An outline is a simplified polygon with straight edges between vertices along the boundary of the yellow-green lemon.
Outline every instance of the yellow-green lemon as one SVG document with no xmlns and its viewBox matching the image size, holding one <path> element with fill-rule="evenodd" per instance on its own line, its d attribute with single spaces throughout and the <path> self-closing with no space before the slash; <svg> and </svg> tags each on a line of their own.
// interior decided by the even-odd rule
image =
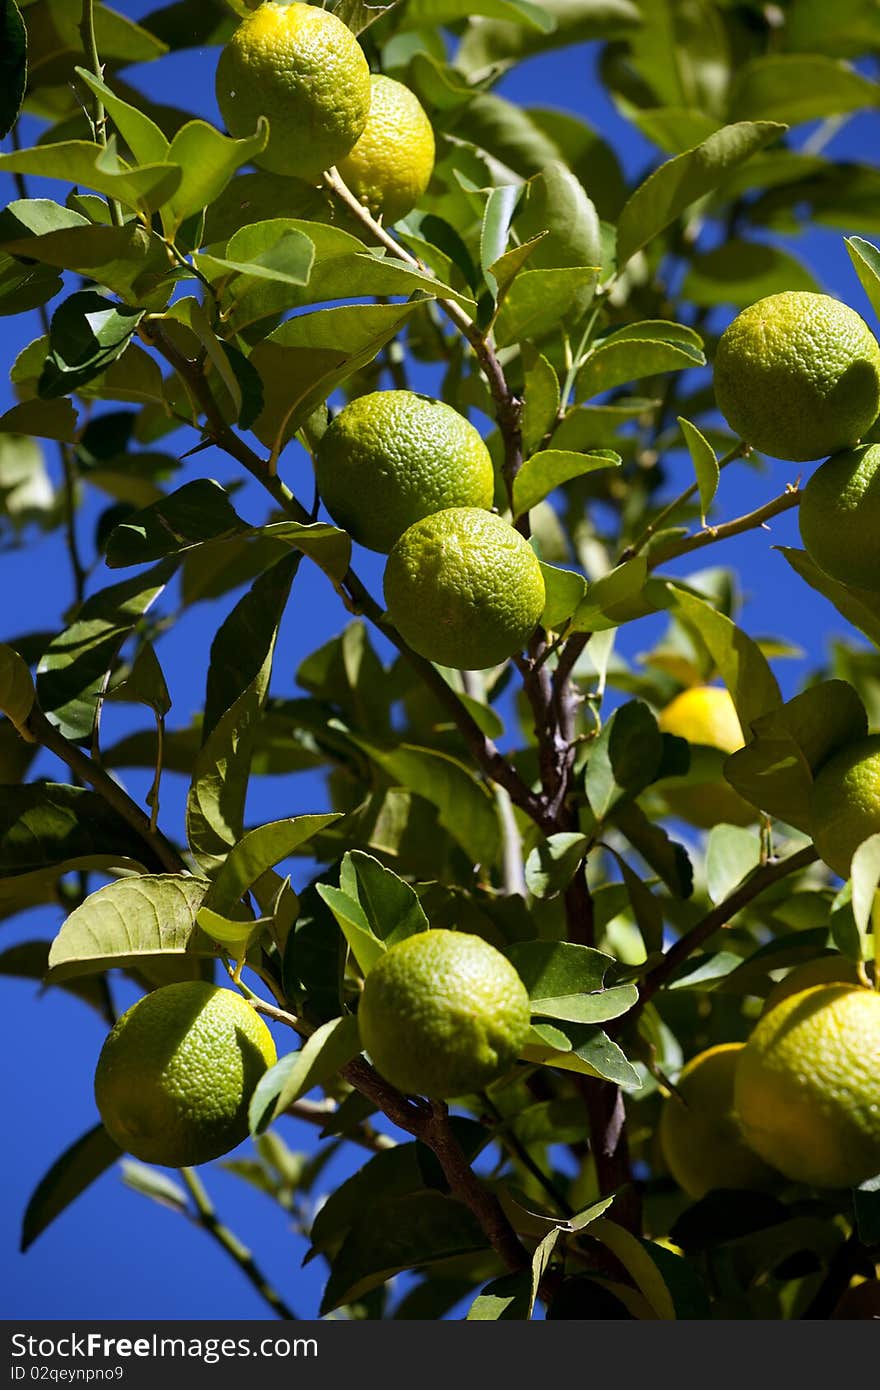
<svg viewBox="0 0 880 1390">
<path fill-rule="evenodd" d="M 495 514 L 475 508 L 454 508 L 425 517 L 407 529 L 392 549 L 385 569 L 384 590 L 390 618 L 404 639 L 419 654 L 444 666 L 480 670 L 498 664 L 523 648 L 540 620 L 545 601 L 544 579 L 535 553 L 519 532 Z"/>
<path fill-rule="evenodd" d="M 272 172 L 316 181 L 351 150 L 364 129 L 370 109 L 371 89 L 368 63 L 352 31 L 331 13 L 307 3 L 277 4 L 269 0 L 242 21 L 221 53 L 216 75 L 216 91 L 219 108 L 231 134 L 240 138 L 254 134 L 260 115 L 268 118 L 270 125 L 269 143 L 257 161 Z"/>
<path fill-rule="evenodd" d="M 435 144 L 432 126 L 416 95 L 401 83 L 385 76 L 373 75 L 370 113 L 364 130 L 354 147 L 338 164 L 339 172 L 347 185 L 375 216 L 391 225 L 414 208 L 427 188 L 433 171 L 435 155 Z"/>
<path fill-rule="evenodd" d="M 875 444 L 840 452 L 821 464 L 807 483 L 800 501 L 799 514 L 800 532 L 809 555 L 826 574 L 842 583 L 872 590 L 880 590 L 880 445 Z"/>
<path fill-rule="evenodd" d="M 670 1094 L 663 1104 L 659 1129 L 663 1155 L 673 1177 L 688 1195 L 697 1199 L 716 1188 L 747 1189 L 767 1187 L 774 1179 L 773 1171 L 744 1143 L 734 1111 L 734 1076 L 742 1043 L 716 1045 L 694 1057 L 683 1069 L 676 1084 L 677 1094 Z"/>
<path fill-rule="evenodd" d="M 314 458 L 319 491 L 333 519 L 365 547 L 387 553 L 408 527 L 430 514 L 456 507 L 491 508 L 494 490 L 494 472 L 490 454 L 477 429 L 449 405 L 406 390 L 372 392 L 353 401 L 338 414 L 323 435 Z"/>
<path fill-rule="evenodd" d="M 810 821 L 813 840 L 820 858 L 843 879 L 849 877 L 853 853 L 862 842 L 880 831 L 880 735 L 874 734 L 845 746 L 821 767 L 812 786 L 810 802 Z"/>
<path fill-rule="evenodd" d="M 743 826 L 755 821 L 757 812 L 724 780 L 717 753 L 731 754 L 743 746 L 742 730 L 732 698 L 726 688 L 713 686 L 695 686 L 682 691 L 658 715 L 658 725 L 662 731 L 686 739 L 691 746 L 691 771 L 686 777 L 665 779 L 656 785 L 672 813 L 700 828 L 708 829 L 721 822 Z M 707 755 L 700 752 L 705 749 L 714 750 Z"/>
<path fill-rule="evenodd" d="M 277 1058 L 273 1040 L 264 1023 L 238 993 L 203 982 L 186 982 L 167 985 L 145 996 L 121 1016 L 103 1045 L 95 1075 L 95 1097 L 104 1125 L 119 1146 L 145 1162 L 174 1167 L 196 1165 L 215 1159 L 240 1143 L 248 1134 L 248 1105 L 258 1080 Z"/>
<path fill-rule="evenodd" d="M 716 401 L 731 428 L 753 447 L 781 459 L 801 462 L 821 458 L 856 444 L 873 423 L 880 409 L 880 345 L 858 313 L 829 296 L 801 291 L 791 291 L 765 297 L 739 314 L 722 334 L 713 366 Z"/>
<path fill-rule="evenodd" d="M 829 1188 L 857 1186 L 880 1171 L 880 995 L 870 989 L 839 984 L 820 985 L 788 997 L 763 1016 L 740 1055 L 735 1077 L 735 1106 L 744 1137 L 755 1152 L 793 1181 Z"/>
<path fill-rule="evenodd" d="M 362 1040 L 377 1070 L 402 1091 L 442 1099 L 481 1089 L 507 1070 L 518 1057 L 530 1025 L 529 997 L 516 970 L 500 952 L 477 936 L 441 929 L 414 934 L 390 948 L 367 974 L 358 1014 Z"/>
</svg>

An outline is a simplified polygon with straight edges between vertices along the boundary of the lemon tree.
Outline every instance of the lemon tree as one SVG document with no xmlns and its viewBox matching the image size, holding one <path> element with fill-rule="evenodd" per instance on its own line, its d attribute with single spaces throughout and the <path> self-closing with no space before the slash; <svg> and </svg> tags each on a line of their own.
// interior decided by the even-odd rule
<svg viewBox="0 0 880 1390">
<path fill-rule="evenodd" d="M 9 1282 L 17 1317 L 35 1283 L 59 1316 L 104 1316 L 108 1269 L 118 1309 L 157 1316 L 155 1270 L 136 1235 L 137 1202 L 159 1202 L 162 1283 L 183 1318 L 210 1287 L 217 1317 L 361 1320 L 814 1320 L 860 1315 L 874 1306 L 880 1226 L 876 1061 L 880 932 L 880 582 L 876 572 L 880 276 L 875 155 L 877 6 L 557 0 L 243 0 L 108 7 L 92 0 L 0 1 L 0 313 L 8 383 L 0 404 L 0 907 L 9 1123 L 28 1143 L 9 1148 L 7 1203 L 29 1190 Z M 62 1259 L 33 1263 L 33 1242 L 76 1238 L 71 1208 L 90 1187 L 89 1252 L 74 1299 Z M 64 1106 L 33 1062 L 33 1038 L 64 1063 Z M 237 1287 L 227 1307 L 215 1262 L 225 1260 Z"/>
<path fill-rule="evenodd" d="M 494 470 L 491 457 L 478 431 L 468 420 L 444 403 L 406 391 L 384 390 L 356 398 L 337 415 L 322 438 L 315 456 L 316 478 L 321 497 L 332 517 L 363 545 L 386 554 L 409 526 L 434 513 L 455 507 L 491 508 L 494 495 Z"/>
<path fill-rule="evenodd" d="M 145 1161 L 171 1167 L 206 1163 L 236 1147 L 248 1134 L 247 1112 L 252 1093 L 265 1070 L 277 1060 L 274 1043 L 267 1027 L 237 993 L 196 981 L 165 985 L 137 1002 L 119 1020 L 103 1045 L 95 1074 L 95 1095 L 104 1125 L 120 1147 Z"/>
</svg>

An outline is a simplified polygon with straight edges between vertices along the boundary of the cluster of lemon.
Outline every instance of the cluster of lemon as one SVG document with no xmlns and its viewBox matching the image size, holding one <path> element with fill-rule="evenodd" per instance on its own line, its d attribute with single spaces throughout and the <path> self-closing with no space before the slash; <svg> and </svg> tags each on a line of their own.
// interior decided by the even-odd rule
<svg viewBox="0 0 880 1390">
<path fill-rule="evenodd" d="M 371 73 L 362 50 L 351 30 L 331 13 L 305 3 L 277 4 L 269 0 L 244 19 L 222 52 L 216 74 L 217 102 L 230 133 L 241 138 L 252 134 L 261 116 L 270 120 L 269 142 L 257 161 L 268 171 L 317 183 L 325 171 L 335 166 L 357 197 L 388 224 L 408 214 L 427 188 L 434 167 L 435 145 L 431 123 L 415 95 L 403 83 Z"/>
<path fill-rule="evenodd" d="M 664 1102 L 659 1132 L 664 1159 L 676 1182 L 695 1199 L 716 1188 L 764 1188 L 780 1182 L 780 1174 L 792 1181 L 822 1188 L 854 1187 L 880 1172 L 880 1074 L 876 1065 L 880 1040 L 880 994 L 859 982 L 855 967 L 841 956 L 827 956 L 791 971 L 768 995 L 762 1016 L 747 1042 L 719 1045 L 699 1054 L 684 1067 L 673 1094 Z"/>
</svg>

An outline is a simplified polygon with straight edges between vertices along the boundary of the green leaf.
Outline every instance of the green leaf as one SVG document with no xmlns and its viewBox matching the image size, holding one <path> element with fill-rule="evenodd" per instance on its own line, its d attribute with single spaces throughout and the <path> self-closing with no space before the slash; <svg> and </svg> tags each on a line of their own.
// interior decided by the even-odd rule
<svg viewBox="0 0 880 1390">
<path fill-rule="evenodd" d="M 266 824 L 248 832 L 235 844 L 213 882 L 204 905 L 220 913 L 228 912 L 257 882 L 267 870 L 287 858 L 327 827 L 342 818 L 338 813 L 326 813 L 315 815 L 302 815 Z"/>
<path fill-rule="evenodd" d="M 880 593 L 845 585 L 825 575 L 815 563 L 806 551 L 780 546 L 779 550 L 793 570 L 812 588 L 830 601 L 843 617 L 867 636 L 876 645 L 880 645 Z"/>
<path fill-rule="evenodd" d="M 77 1197 L 121 1157 L 121 1152 L 100 1123 L 85 1134 L 61 1155 L 42 1178 L 28 1201 L 23 1220 L 20 1249 L 25 1252 L 43 1231 L 75 1201 Z"/>
<path fill-rule="evenodd" d="M 655 375 L 705 365 L 705 357 L 699 348 L 688 342 L 675 342 L 647 339 L 615 338 L 598 346 L 578 372 L 575 389 L 577 400 L 587 400 L 623 384 L 635 382 Z"/>
<path fill-rule="evenodd" d="M 764 55 L 747 63 L 738 72 L 730 97 L 731 113 L 736 120 L 769 120 L 794 125 L 877 106 L 880 102 L 880 86 L 847 65 L 820 54 L 777 54 Z"/>
<path fill-rule="evenodd" d="M 72 443 L 76 436 L 77 413 L 70 400 L 59 400 L 48 402 L 37 400 L 27 400 L 11 408 L 0 416 L 0 433 L 31 435 Z"/>
<path fill-rule="evenodd" d="M 531 54 L 597 39 L 607 39 L 625 35 L 643 22 L 642 11 L 628 0 L 542 0 L 540 9 L 555 21 L 555 28 L 545 33 L 527 26 L 489 20 L 469 25 L 456 56 L 456 65 L 471 78 L 488 70 L 503 70 Z"/>
<path fill-rule="evenodd" d="M 0 952 L 0 975 L 30 980 L 43 986 L 48 966 L 48 959 L 51 942 L 47 940 L 22 941 Z M 60 986 L 67 993 L 94 1008 L 108 1027 L 112 1027 L 115 1020 L 114 1012 L 104 977 L 97 976 L 66 982 Z"/>
<path fill-rule="evenodd" d="M 45 400 L 70 394 L 103 372 L 124 351 L 143 315 L 143 310 L 134 310 L 114 303 L 95 291 L 88 290 L 75 293 L 63 302 L 52 316 L 49 336 L 48 353 L 38 385 L 39 395 Z"/>
<path fill-rule="evenodd" d="M 504 347 L 524 339 L 540 340 L 558 328 L 561 321 L 595 284 L 596 271 L 582 267 L 564 267 L 552 269 L 523 270 L 512 283 L 499 312 L 495 327 L 495 337 L 499 346 Z"/>
<path fill-rule="evenodd" d="M 663 739 L 655 717 L 646 704 L 640 701 L 630 701 L 614 712 L 592 744 L 585 779 L 585 788 L 592 812 L 598 822 L 603 822 L 621 800 L 632 800 L 652 782 L 659 773 L 664 753 Z"/>
<path fill-rule="evenodd" d="M 328 1081 L 360 1052 L 361 1046 L 356 1016 L 348 1015 L 325 1023 L 306 1039 L 301 1049 L 282 1058 L 261 1077 L 250 1102 L 249 1119 L 252 1134 L 262 1133 L 273 1121 L 306 1092 Z"/>
<path fill-rule="evenodd" d="M 121 1164 L 122 1178 L 125 1185 L 140 1195 L 178 1212 L 185 1212 L 189 1205 L 186 1190 L 166 1173 L 160 1171 L 156 1168 L 124 1157 Z"/>
<path fill-rule="evenodd" d="M 727 617 L 696 596 L 672 584 L 666 584 L 669 608 L 689 627 L 694 628 L 708 650 L 731 696 L 744 732 L 748 733 L 753 720 L 783 704 L 779 688 L 766 660 L 757 644 Z"/>
<path fill-rule="evenodd" d="M 58 179 L 69 185 L 74 183 L 114 198 L 131 208 L 151 212 L 165 203 L 180 183 L 183 171 L 178 165 L 168 163 L 154 164 L 128 169 L 118 159 L 114 167 L 112 154 L 99 144 L 86 141 L 70 140 L 0 155 L 0 170 Z"/>
<path fill-rule="evenodd" d="M 464 764 L 441 751 L 404 744 L 394 747 L 385 747 L 349 731 L 348 738 L 386 772 L 395 785 L 403 786 L 436 806 L 441 824 L 462 848 L 472 862 L 488 865 L 495 863 L 500 849 L 500 828 L 495 800 Z"/>
<path fill-rule="evenodd" d="M 225 490 L 212 479 L 197 479 L 129 517 L 112 531 L 105 547 L 105 559 L 109 567 L 114 568 L 150 562 L 171 554 L 176 555 L 196 545 L 244 533 L 250 530 L 236 513 Z"/>
<path fill-rule="evenodd" d="M 733 169 L 738 167 L 758 151 L 784 134 L 785 125 L 765 122 L 742 122 L 723 127 L 693 149 L 677 156 L 659 167 L 630 197 L 621 214 L 618 226 L 617 255 L 618 267 L 622 269 L 632 256 L 668 226 L 690 205 L 715 189 Z"/>
<path fill-rule="evenodd" d="M 584 578 L 574 571 L 566 570 L 540 562 L 545 585 L 545 606 L 541 621 L 542 626 L 549 630 L 558 632 L 563 630 L 585 596 L 587 584 Z"/>
<path fill-rule="evenodd" d="M 343 891 L 358 902 L 374 935 L 389 946 L 417 933 L 428 930 L 429 924 L 417 894 L 411 885 L 373 857 L 361 851 L 352 851 L 345 855 L 340 870 L 340 885 Z"/>
<path fill-rule="evenodd" d="M 869 837 L 859 845 L 852 857 L 851 871 L 852 889 L 852 908 L 855 921 L 860 933 L 867 935 L 871 929 L 878 885 L 880 881 L 880 835 L 876 834 Z"/>
<path fill-rule="evenodd" d="M 614 958 L 591 948 L 565 942 L 530 941 L 516 943 L 509 948 L 507 953 L 529 993 L 534 1012 L 542 1012 L 537 1006 L 542 999 L 569 995 L 592 994 L 602 990 L 605 975 Z"/>
<path fill-rule="evenodd" d="M 510 1319 L 528 1320 L 531 1315 L 532 1276 L 528 1270 L 501 1276 L 487 1284 L 468 1309 L 465 1320 L 478 1321 L 489 1321 Z"/>
<path fill-rule="evenodd" d="M 41 783 L 3 787 L 0 797 L 0 880 L 52 868 L 62 871 L 83 866 L 115 864 L 120 867 L 154 866 L 152 852 L 143 840 L 127 826 L 97 793 L 61 784 Z"/>
<path fill-rule="evenodd" d="M 637 1089 L 641 1083 L 638 1072 L 629 1062 L 620 1048 L 598 1026 L 557 1020 L 551 1025 L 542 1023 L 533 1026 L 521 1055 L 525 1059 L 585 1075 L 603 1078 L 627 1089 Z"/>
<path fill-rule="evenodd" d="M 843 680 L 817 682 L 780 707 L 752 721 L 752 736 L 746 747 L 730 756 L 724 764 L 725 778 L 752 804 L 807 834 L 811 833 L 809 803 L 813 778 L 825 762 L 840 748 L 865 736 L 868 726 L 866 711 L 856 691 Z"/>
<path fill-rule="evenodd" d="M 678 421 L 693 463 L 699 492 L 702 524 L 706 525 L 706 517 L 710 509 L 718 487 L 720 476 L 718 459 L 711 445 L 699 429 L 684 417 L 678 417 Z"/>
<path fill-rule="evenodd" d="M 589 585 L 586 594 L 572 616 L 572 630 L 588 632 L 599 631 L 615 627 L 628 616 L 625 608 L 615 616 L 615 610 L 624 605 L 641 593 L 648 575 L 647 561 L 644 555 L 636 555 Z"/>
<path fill-rule="evenodd" d="M 92 974 L 111 967 L 135 965 L 159 956 L 216 956 L 213 943 L 196 928 L 196 917 L 208 887 L 205 880 L 177 875 L 160 874 L 123 878 L 92 893 L 66 920 L 53 943 L 49 958 L 50 979 L 66 979 L 79 974 Z"/>
<path fill-rule="evenodd" d="M 819 287 L 813 275 L 802 262 L 789 252 L 775 246 L 733 238 L 721 246 L 697 255 L 692 259 L 681 293 L 685 300 L 705 308 L 727 305 L 742 309 L 769 295 L 789 290 L 818 291 Z"/>
<path fill-rule="evenodd" d="M 316 887 L 318 895 L 324 904 L 328 907 L 347 942 L 353 956 L 363 974 L 367 974 L 386 949 L 385 943 L 375 932 L 358 900 L 342 889 L 328 884 L 319 883 Z"/>
<path fill-rule="evenodd" d="M 761 861 L 761 843 L 759 835 L 755 831 L 730 825 L 722 824 L 713 827 L 708 838 L 706 870 L 708 896 L 713 903 L 719 903 L 752 872 L 758 867 Z"/>
<path fill-rule="evenodd" d="M 336 15 L 357 35 L 370 26 L 399 4 L 400 0 L 336 0 L 331 7 Z"/>
<path fill-rule="evenodd" d="M 193 120 L 181 127 L 174 136 L 167 157 L 169 163 L 181 167 L 184 176 L 167 202 L 166 230 L 172 235 L 186 218 L 208 206 L 222 192 L 237 169 L 263 150 L 268 140 L 269 129 L 265 117 L 260 117 L 255 135 L 242 139 L 234 139 L 224 135 L 205 121 Z"/>
<path fill-rule="evenodd" d="M 106 677 L 123 643 L 162 593 L 171 575 L 169 566 L 158 567 L 93 594 L 85 602 L 70 627 L 53 639 L 38 665 L 37 694 L 44 712 L 66 737 L 83 741 L 92 735 Z"/>
<path fill-rule="evenodd" d="M 355 305 L 325 309 L 291 318 L 254 347 L 250 360 L 263 379 L 264 407 L 253 428 L 263 445 L 277 451 L 299 428 L 312 412 L 344 379 L 368 364 L 422 305 L 416 301 L 398 305 Z"/>
<path fill-rule="evenodd" d="M 540 354 L 534 346 L 526 343 L 521 350 L 524 372 L 524 403 L 522 425 L 524 447 L 528 453 L 534 452 L 551 432 L 556 422 L 560 406 L 560 385 L 556 371 L 546 357 Z"/>
<path fill-rule="evenodd" d="M 553 31 L 556 26 L 555 18 L 541 6 L 528 0 L 409 0 L 402 17 L 397 23 L 402 30 L 452 25 L 461 20 L 467 20 L 475 15 L 512 24 L 524 25 L 545 34 Z"/>
<path fill-rule="evenodd" d="M 880 251 L 868 241 L 860 237 L 854 236 L 845 238 L 847 249 L 856 272 L 876 315 L 880 318 Z"/>
<path fill-rule="evenodd" d="M 27 76 L 27 35 L 25 26 L 15 0 L 0 0 L 0 138 L 5 137 L 16 121 L 25 92 Z"/>
<path fill-rule="evenodd" d="M 492 268 L 502 257 L 506 251 L 512 218 L 522 192 L 522 186 L 518 184 L 505 184 L 490 190 L 485 206 L 481 228 L 480 247 L 481 264 L 486 282 L 494 298 L 498 300 L 500 286 Z"/>
<path fill-rule="evenodd" d="M 553 161 L 526 182 L 516 221 L 518 234 L 523 242 L 541 238 L 531 259 L 535 268 L 546 269 L 579 267 L 592 269 L 598 274 L 602 265 L 602 247 L 600 226 L 595 207 L 574 173 L 561 162 Z M 586 291 L 579 296 L 577 310 L 582 313 L 590 303 L 593 281 L 585 281 Z"/>
<path fill-rule="evenodd" d="M 545 898 L 562 891 L 567 887 L 584 858 L 589 846 L 588 836 L 574 832 L 558 832 L 541 841 L 530 852 L 525 863 L 525 881 L 530 892 L 536 897 Z"/>
<path fill-rule="evenodd" d="M 164 719 L 172 707 L 172 701 L 162 669 L 152 644 L 145 641 L 139 648 L 134 661 L 126 677 L 108 691 L 106 698 L 115 702 L 141 704 L 151 709 L 159 719 Z"/>
<path fill-rule="evenodd" d="M 657 875 L 675 897 L 685 900 L 691 896 L 693 889 L 693 870 L 686 848 L 670 838 L 663 826 L 651 821 L 636 802 L 623 802 L 618 805 L 614 817 L 614 822 L 637 852 Z"/>
<path fill-rule="evenodd" d="M 78 76 L 102 102 L 112 122 L 138 162 L 142 164 L 161 164 L 169 161 L 169 143 L 162 131 L 148 115 L 118 97 L 106 83 L 89 70 L 78 66 L 75 70 Z"/>
<path fill-rule="evenodd" d="M 856 923 L 852 903 L 852 880 L 850 879 L 843 886 L 832 902 L 829 923 L 831 939 L 837 949 L 846 959 L 858 963 L 863 959 L 864 951 L 863 937 Z"/>
<path fill-rule="evenodd" d="M 536 453 L 526 460 L 519 471 L 514 482 L 513 495 L 513 508 L 515 517 L 525 514 L 561 485 L 574 478 L 599 470 L 620 465 L 620 456 L 609 456 L 603 453 L 587 454 L 550 448 Z"/>
<path fill-rule="evenodd" d="M 25 726 L 34 703 L 35 693 L 33 681 L 28 667 L 18 652 L 11 647 L 0 643 L 0 710 L 19 730 Z"/>
<path fill-rule="evenodd" d="M 259 577 L 222 625 L 212 643 L 203 728 L 203 744 L 195 763 L 186 812 L 188 839 L 200 869 L 213 874 L 243 834 L 243 821 L 255 723 L 259 720 L 267 693 L 276 636 L 300 558 L 296 556 L 283 559 Z"/>
<path fill-rule="evenodd" d="M 451 1197 L 429 1190 L 370 1203 L 348 1233 L 333 1263 L 320 1311 L 322 1316 L 344 1303 L 351 1303 L 402 1270 L 485 1250 L 489 1241 L 470 1209 Z"/>
</svg>

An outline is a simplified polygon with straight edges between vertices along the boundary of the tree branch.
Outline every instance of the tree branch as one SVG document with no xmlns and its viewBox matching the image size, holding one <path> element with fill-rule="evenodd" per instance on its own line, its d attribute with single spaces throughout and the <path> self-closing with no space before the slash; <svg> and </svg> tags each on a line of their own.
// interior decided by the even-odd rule
<svg viewBox="0 0 880 1390">
<path fill-rule="evenodd" d="M 649 558 L 649 569 L 653 570 L 666 562 L 697 551 L 707 546 L 765 525 L 767 521 L 784 512 L 798 506 L 802 493 L 801 489 L 795 485 L 789 485 L 784 493 L 750 513 L 715 527 L 708 527 L 693 535 L 658 548 Z"/>
<path fill-rule="evenodd" d="M 34 740 L 54 753 L 84 782 L 90 785 L 142 839 L 168 872 L 177 874 L 190 872 L 179 853 L 158 828 L 153 828 L 149 817 L 107 773 L 87 754 L 64 736 L 35 704 L 26 722 L 26 727 Z"/>
</svg>

